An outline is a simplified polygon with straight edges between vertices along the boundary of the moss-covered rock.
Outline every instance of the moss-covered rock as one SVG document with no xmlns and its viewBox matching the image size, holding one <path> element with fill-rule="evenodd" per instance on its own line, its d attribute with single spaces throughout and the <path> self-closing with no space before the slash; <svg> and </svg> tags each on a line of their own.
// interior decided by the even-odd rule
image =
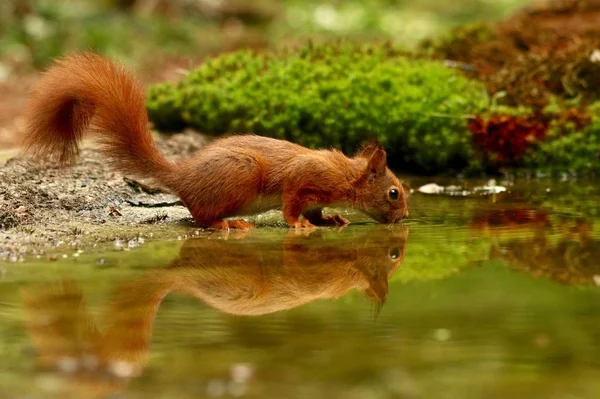
<svg viewBox="0 0 600 399">
<path fill-rule="evenodd" d="M 148 103 L 149 117 L 158 129 L 171 129 L 190 126 L 208 134 L 251 133 L 290 140 L 311 147 L 334 146 L 350 153 L 364 140 L 376 138 L 387 147 L 391 163 L 423 172 L 437 172 L 463 168 L 472 154 L 467 125 L 467 117 L 487 107 L 488 99 L 482 84 L 467 79 L 437 61 L 412 59 L 395 51 L 388 46 L 360 47 L 348 44 L 308 46 L 296 51 L 261 53 L 241 51 L 212 59 L 190 73 L 181 82 L 160 84 L 150 88 Z"/>
<path fill-rule="evenodd" d="M 595 175 L 600 174 L 600 102 L 596 102 L 587 109 L 572 109 L 560 116 L 555 115 L 550 126 L 546 139 L 524 157 L 524 163 L 528 168 L 553 174 L 560 174 Z"/>
</svg>

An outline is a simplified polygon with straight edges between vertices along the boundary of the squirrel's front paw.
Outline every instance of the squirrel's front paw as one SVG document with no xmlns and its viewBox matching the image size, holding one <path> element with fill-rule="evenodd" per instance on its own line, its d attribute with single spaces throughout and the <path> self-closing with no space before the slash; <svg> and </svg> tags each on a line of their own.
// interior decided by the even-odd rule
<svg viewBox="0 0 600 399">
<path fill-rule="evenodd" d="M 350 224 L 350 221 L 339 214 L 338 214 L 330 216 L 324 218 L 327 219 L 331 219 L 336 225 L 343 226 Z"/>
<path fill-rule="evenodd" d="M 314 224 L 322 226 L 345 226 L 351 223 L 350 222 L 350 221 L 339 214 L 335 214 L 335 215 L 321 217 L 318 221 L 313 221 Z"/>
</svg>

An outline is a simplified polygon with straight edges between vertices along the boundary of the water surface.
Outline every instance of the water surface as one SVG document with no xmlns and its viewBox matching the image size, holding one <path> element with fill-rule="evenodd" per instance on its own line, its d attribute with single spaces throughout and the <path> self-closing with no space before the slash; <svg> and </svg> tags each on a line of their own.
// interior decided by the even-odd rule
<svg viewBox="0 0 600 399">
<path fill-rule="evenodd" d="M 410 199 L 411 218 L 401 225 L 377 225 L 356 214 L 347 215 L 354 223 L 343 230 L 321 229 L 304 236 L 279 227 L 261 227 L 250 233 L 176 233 L 170 241 L 147 240 L 143 245 L 122 252 L 109 245 L 53 262 L 31 259 L 19 264 L 0 264 L 0 398 L 290 398 L 596 398 L 600 396 L 600 236 L 597 225 L 600 212 L 600 191 L 591 182 L 521 182 L 500 195 L 457 198 L 413 194 Z M 412 188 L 434 180 L 411 179 Z M 483 182 L 459 182 L 470 187 Z M 437 179 L 438 184 L 456 183 Z"/>
</svg>

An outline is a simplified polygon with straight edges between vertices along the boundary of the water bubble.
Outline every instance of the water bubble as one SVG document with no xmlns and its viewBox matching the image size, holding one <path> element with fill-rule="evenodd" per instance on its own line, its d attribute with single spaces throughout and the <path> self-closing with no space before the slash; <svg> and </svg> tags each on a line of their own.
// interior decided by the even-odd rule
<svg viewBox="0 0 600 399">
<path fill-rule="evenodd" d="M 443 328 L 441 328 L 434 331 L 434 338 L 438 341 L 443 342 L 448 341 L 451 337 L 451 331 L 447 329 Z"/>
<path fill-rule="evenodd" d="M 237 363 L 230 367 L 230 375 L 232 380 L 236 382 L 244 383 L 251 379 L 254 373 L 254 369 L 251 364 L 243 363 Z"/>
</svg>

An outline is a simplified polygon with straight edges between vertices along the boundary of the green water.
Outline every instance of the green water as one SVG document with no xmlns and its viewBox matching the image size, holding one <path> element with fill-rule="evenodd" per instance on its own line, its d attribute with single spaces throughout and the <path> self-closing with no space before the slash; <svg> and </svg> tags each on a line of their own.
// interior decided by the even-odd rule
<svg viewBox="0 0 600 399">
<path fill-rule="evenodd" d="M 149 240 L 128 252 L 102 246 L 59 261 L 29 260 L 20 264 L 0 264 L 0 398 L 316 398 L 600 398 L 600 232 L 600 190 L 593 184 L 581 182 L 523 182 L 511 188 L 510 193 L 484 197 L 454 198 L 413 194 L 410 199 L 411 218 L 399 226 L 376 225 L 357 215 L 348 215 L 355 222 L 344 230 L 320 229 L 305 237 L 282 228 L 260 227 L 249 234 L 190 233 L 190 238 L 178 231 L 169 242 Z M 413 187 L 429 181 L 412 180 Z"/>
</svg>

